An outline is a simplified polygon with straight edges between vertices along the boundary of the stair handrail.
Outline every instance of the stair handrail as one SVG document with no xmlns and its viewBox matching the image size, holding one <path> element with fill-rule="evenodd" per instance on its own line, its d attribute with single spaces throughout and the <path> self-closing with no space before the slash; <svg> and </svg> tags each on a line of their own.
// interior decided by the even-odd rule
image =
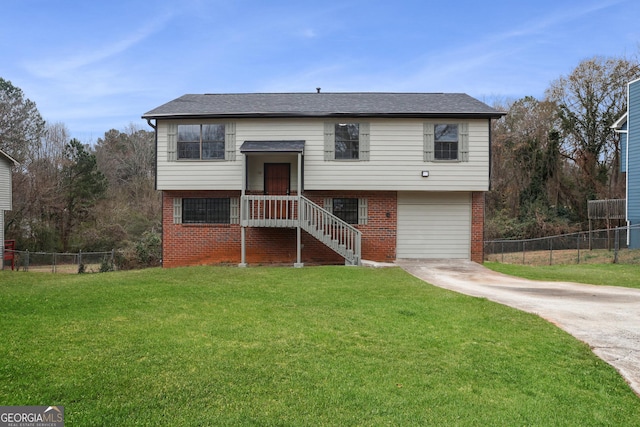
<svg viewBox="0 0 640 427">
<path fill-rule="evenodd" d="M 304 196 L 300 195 L 298 218 L 301 228 L 342 256 L 348 261 L 355 265 L 360 265 L 361 257 L 361 231 L 332 213 L 318 205 Z"/>
</svg>

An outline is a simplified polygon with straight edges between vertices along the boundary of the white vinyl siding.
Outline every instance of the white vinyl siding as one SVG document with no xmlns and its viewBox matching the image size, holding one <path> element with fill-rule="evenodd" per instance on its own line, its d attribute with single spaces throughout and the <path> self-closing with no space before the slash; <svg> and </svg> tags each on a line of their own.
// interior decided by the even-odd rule
<svg viewBox="0 0 640 427">
<path fill-rule="evenodd" d="M 11 164 L 7 161 L 5 161 L 5 158 L 0 155 L 0 210 L 12 210 L 12 183 Z"/>
<path fill-rule="evenodd" d="M 4 226 L 5 210 L 12 210 L 12 177 L 11 170 L 12 164 L 0 153 L 0 243 L 3 243 L 3 248 L 0 254 L 0 267 L 4 267 Z"/>
<path fill-rule="evenodd" d="M 354 162 L 324 161 L 324 137 L 322 142 L 307 136 L 305 145 L 304 184 L 305 190 L 347 190 L 430 191 L 487 191 L 489 187 L 489 119 L 466 120 L 467 136 L 462 148 L 464 161 L 434 162 L 424 163 L 424 119 L 379 119 L 367 120 L 370 126 L 370 154 L 368 162 Z M 447 121 L 440 119 L 433 119 L 430 123 L 442 123 Z M 422 177 L 422 171 L 429 171 L 429 177 Z M 459 119 L 451 123 L 462 123 Z"/>
<path fill-rule="evenodd" d="M 167 147 L 169 136 L 167 121 L 158 121 L 158 168 L 157 185 L 159 190 L 240 190 L 242 186 L 243 163 L 239 148 L 244 141 L 261 141 L 305 140 L 304 157 L 304 190 L 437 191 L 487 191 L 489 183 L 489 119 L 468 120 L 468 162 L 424 162 L 424 119 L 400 119 L 386 118 L 366 119 L 369 126 L 369 161 L 325 161 L 326 152 L 329 147 L 325 145 L 325 120 L 318 118 L 265 118 L 260 119 L 239 119 L 235 121 L 236 161 L 214 162 L 172 162 L 167 160 Z M 252 190 L 261 188 L 262 177 L 257 162 L 269 162 L 268 156 L 278 157 L 278 162 L 292 162 L 292 185 L 296 184 L 297 156 L 279 153 L 267 155 L 252 154 L 247 156 L 250 174 L 249 181 Z M 345 122 L 361 122 L 354 118 L 344 118 Z M 434 123 L 444 123 L 441 118 L 428 121 Z M 422 177 L 422 171 L 429 171 L 429 178 Z M 200 121 L 180 121 L 187 123 L 200 123 Z M 454 124 L 462 120 L 453 120 Z"/>
<path fill-rule="evenodd" d="M 470 259 L 471 241 L 471 194 L 466 192 L 460 193 L 436 193 L 398 192 L 397 258 L 456 259 Z"/>
<path fill-rule="evenodd" d="M 236 125 L 229 128 L 225 127 L 226 137 L 232 138 L 225 143 L 225 156 L 227 161 L 218 160 L 210 161 L 198 161 L 183 160 L 177 161 L 177 121 L 158 121 L 157 128 L 157 190 L 240 190 L 242 186 L 242 163 L 237 155 L 238 145 L 232 137 L 235 133 Z M 183 124 L 201 124 L 207 122 L 200 120 L 185 120 L 178 123 Z"/>
</svg>

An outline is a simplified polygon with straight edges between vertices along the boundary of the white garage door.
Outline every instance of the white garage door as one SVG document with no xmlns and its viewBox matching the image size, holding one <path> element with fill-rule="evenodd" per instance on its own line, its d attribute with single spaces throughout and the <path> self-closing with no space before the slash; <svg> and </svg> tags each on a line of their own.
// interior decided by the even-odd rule
<svg viewBox="0 0 640 427">
<path fill-rule="evenodd" d="M 439 258 L 470 259 L 471 223 L 471 193 L 424 193 L 398 192 L 397 258 Z"/>
</svg>

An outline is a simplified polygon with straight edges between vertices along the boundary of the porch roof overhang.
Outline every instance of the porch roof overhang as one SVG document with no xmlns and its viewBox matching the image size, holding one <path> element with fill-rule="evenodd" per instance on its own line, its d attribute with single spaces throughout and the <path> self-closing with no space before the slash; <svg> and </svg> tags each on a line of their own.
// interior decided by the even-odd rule
<svg viewBox="0 0 640 427">
<path fill-rule="evenodd" d="M 277 141 L 271 140 L 265 141 L 244 141 L 240 148 L 240 153 L 304 153 L 305 140 L 293 140 L 289 141 L 285 140 L 279 140 Z"/>
</svg>

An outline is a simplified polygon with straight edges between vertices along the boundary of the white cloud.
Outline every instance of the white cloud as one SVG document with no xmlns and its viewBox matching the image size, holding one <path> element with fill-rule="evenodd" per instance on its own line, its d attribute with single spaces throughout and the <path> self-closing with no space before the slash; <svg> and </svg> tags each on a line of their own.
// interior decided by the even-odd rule
<svg viewBox="0 0 640 427">
<path fill-rule="evenodd" d="M 141 42 L 164 27 L 172 16 L 166 14 L 155 19 L 141 26 L 141 27 L 119 39 L 101 45 L 96 45 L 93 49 L 83 51 L 67 57 L 60 57 L 60 53 L 56 52 L 52 55 L 40 61 L 30 61 L 25 64 L 26 69 L 36 77 L 48 79 L 58 79 L 65 80 L 69 73 L 103 61 L 120 54 Z"/>
</svg>

